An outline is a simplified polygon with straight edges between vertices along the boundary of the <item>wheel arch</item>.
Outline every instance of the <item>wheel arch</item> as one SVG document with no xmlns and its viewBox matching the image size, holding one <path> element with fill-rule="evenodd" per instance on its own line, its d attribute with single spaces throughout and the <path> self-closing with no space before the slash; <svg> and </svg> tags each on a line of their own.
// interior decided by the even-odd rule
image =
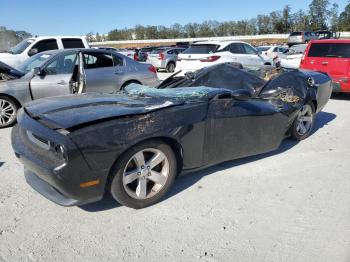
<svg viewBox="0 0 350 262">
<path fill-rule="evenodd" d="M 109 171 L 107 180 L 106 181 L 105 190 L 108 190 L 108 187 L 110 184 L 112 176 L 113 176 L 112 171 L 114 167 L 121 157 L 130 149 L 142 143 L 148 142 L 149 141 L 156 140 L 161 141 L 170 146 L 174 153 L 176 158 L 177 168 L 177 175 L 180 174 L 183 166 L 183 149 L 180 143 L 174 138 L 173 138 L 166 136 L 157 136 L 155 137 L 151 137 L 146 139 L 140 140 L 130 146 L 120 153 L 114 162 Z"/>
<path fill-rule="evenodd" d="M 142 84 L 139 80 L 133 79 L 131 79 L 126 81 L 122 84 L 121 89 L 122 90 L 128 85 L 132 83 L 134 83 L 142 85 Z"/>
<path fill-rule="evenodd" d="M 9 98 L 13 100 L 16 104 L 18 107 L 19 108 L 23 107 L 22 106 L 22 105 L 17 98 L 11 95 L 4 93 L 0 93 L 0 96 Z"/>
</svg>

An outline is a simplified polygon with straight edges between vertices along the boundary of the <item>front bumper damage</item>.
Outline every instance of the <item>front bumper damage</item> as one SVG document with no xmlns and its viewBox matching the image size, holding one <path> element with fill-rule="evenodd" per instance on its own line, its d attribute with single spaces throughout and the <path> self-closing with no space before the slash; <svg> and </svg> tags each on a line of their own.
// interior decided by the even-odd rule
<svg viewBox="0 0 350 262">
<path fill-rule="evenodd" d="M 102 199 L 104 194 L 106 181 L 109 170 L 104 170 L 94 171 L 89 167 L 80 151 L 76 146 L 68 137 L 46 127 L 37 121 L 33 120 L 22 109 L 18 116 L 19 125 L 15 126 L 12 131 L 12 144 L 16 157 L 23 163 L 25 176 L 27 183 L 35 190 L 51 201 L 63 206 L 70 206 L 83 205 L 88 203 L 95 202 Z M 46 141 L 52 141 L 64 147 L 67 153 L 67 160 L 57 158 L 56 153 L 43 146 L 37 146 L 41 143 L 46 143 Z M 90 187 L 81 186 L 88 181 L 99 181 Z M 29 134 L 34 134 L 39 141 L 35 143 Z"/>
</svg>

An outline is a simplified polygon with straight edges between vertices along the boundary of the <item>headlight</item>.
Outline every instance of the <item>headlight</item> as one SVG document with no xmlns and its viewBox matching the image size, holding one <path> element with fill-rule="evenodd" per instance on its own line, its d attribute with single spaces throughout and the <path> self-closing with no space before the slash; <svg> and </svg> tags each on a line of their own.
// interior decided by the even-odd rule
<svg viewBox="0 0 350 262">
<path fill-rule="evenodd" d="M 68 160 L 68 156 L 65 148 L 63 145 L 57 144 L 53 142 L 51 142 L 51 149 L 60 159 L 64 159 L 66 161 Z"/>
</svg>

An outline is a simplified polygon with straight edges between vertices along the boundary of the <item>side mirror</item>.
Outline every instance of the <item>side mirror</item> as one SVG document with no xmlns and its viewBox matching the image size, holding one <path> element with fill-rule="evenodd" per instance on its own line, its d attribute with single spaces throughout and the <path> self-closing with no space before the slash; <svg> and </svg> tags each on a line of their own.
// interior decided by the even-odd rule
<svg viewBox="0 0 350 262">
<path fill-rule="evenodd" d="M 240 89 L 233 91 L 231 94 L 232 97 L 237 100 L 241 101 L 245 101 L 250 99 L 254 96 L 253 95 L 252 91 L 245 89 Z"/>
<path fill-rule="evenodd" d="M 33 74 L 35 75 L 42 76 L 46 73 L 43 72 L 45 71 L 40 68 L 40 67 L 37 67 L 33 68 Z"/>
<path fill-rule="evenodd" d="M 28 56 L 32 56 L 38 53 L 38 49 L 37 48 L 33 48 L 28 51 Z"/>
</svg>

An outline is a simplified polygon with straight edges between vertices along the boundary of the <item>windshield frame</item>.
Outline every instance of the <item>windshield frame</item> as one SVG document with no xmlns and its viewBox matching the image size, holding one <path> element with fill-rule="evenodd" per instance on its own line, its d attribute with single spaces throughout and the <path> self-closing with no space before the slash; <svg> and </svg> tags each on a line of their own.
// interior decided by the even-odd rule
<svg viewBox="0 0 350 262">
<path fill-rule="evenodd" d="M 27 59 L 21 64 L 15 68 L 17 70 L 23 73 L 24 74 L 26 74 L 36 67 L 42 67 L 45 62 L 52 58 L 54 54 L 48 53 L 39 53 Z M 35 63 L 36 60 L 41 60 L 37 63 Z M 47 56 L 44 59 L 43 58 L 42 60 L 43 56 Z"/>
<path fill-rule="evenodd" d="M 9 51 L 10 53 L 15 55 L 22 54 L 29 46 L 35 42 L 35 39 L 28 38 L 30 39 L 25 39 L 20 42 L 15 46 L 10 49 Z"/>
</svg>

